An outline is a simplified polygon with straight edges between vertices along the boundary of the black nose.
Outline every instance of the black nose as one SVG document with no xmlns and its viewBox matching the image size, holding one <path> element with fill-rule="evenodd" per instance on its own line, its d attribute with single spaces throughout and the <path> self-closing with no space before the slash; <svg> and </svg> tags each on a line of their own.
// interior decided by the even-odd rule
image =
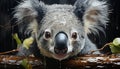
<svg viewBox="0 0 120 69">
<path fill-rule="evenodd" d="M 54 52 L 57 54 L 65 54 L 67 51 L 67 43 L 68 39 L 67 35 L 63 32 L 59 32 L 55 37 L 55 45 Z"/>
</svg>

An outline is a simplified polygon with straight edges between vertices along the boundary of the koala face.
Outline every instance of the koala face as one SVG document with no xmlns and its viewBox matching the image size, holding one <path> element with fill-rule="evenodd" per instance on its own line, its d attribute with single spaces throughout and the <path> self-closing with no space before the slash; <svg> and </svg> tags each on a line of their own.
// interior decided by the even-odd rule
<svg viewBox="0 0 120 69">
<path fill-rule="evenodd" d="M 55 7 L 57 8 L 56 9 L 48 11 L 42 21 L 42 26 L 39 31 L 39 34 L 37 35 L 41 35 L 38 39 L 38 40 L 41 45 L 40 44 L 40 49 L 42 53 L 43 54 L 49 57 L 53 57 L 53 58 L 61 60 L 70 57 L 68 56 L 72 56 L 79 53 L 83 47 L 85 42 L 84 40 L 85 38 L 85 33 L 84 28 L 82 24 L 78 18 L 77 18 L 73 12 L 73 10 L 71 10 L 73 7 L 66 10 L 67 9 L 65 9 L 61 7 L 65 7 L 66 6 L 61 6 L 59 5 Z M 60 9 L 58 9 L 58 6 L 60 7 Z M 54 11 L 55 10 L 57 11 Z"/>
</svg>

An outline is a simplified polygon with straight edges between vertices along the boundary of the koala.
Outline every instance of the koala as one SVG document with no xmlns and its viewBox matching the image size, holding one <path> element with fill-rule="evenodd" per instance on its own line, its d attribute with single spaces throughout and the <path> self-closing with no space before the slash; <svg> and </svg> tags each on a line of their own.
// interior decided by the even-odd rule
<svg viewBox="0 0 120 69">
<path fill-rule="evenodd" d="M 38 52 L 44 56 L 51 58 L 53 58 L 59 60 L 63 60 L 76 55 L 79 54 L 89 54 L 91 50 L 97 50 L 97 46 L 88 38 L 88 34 L 92 34 L 90 33 L 96 34 L 100 34 L 97 32 L 101 31 L 104 32 L 104 28 L 105 28 L 108 21 L 108 7 L 106 2 L 105 1 L 95 0 L 77 0 L 74 5 L 62 4 L 56 4 L 48 5 L 41 1 L 35 0 L 24 0 L 16 7 L 14 13 L 15 11 L 14 18 L 18 19 L 17 20 L 19 32 L 24 36 L 34 37 L 34 41 L 31 45 L 29 49 L 25 49 L 25 48 L 21 46 L 20 49 L 20 51 L 16 54 L 21 56 L 24 55 L 29 55 L 34 53 L 34 54 Z M 98 51 L 93 54 L 100 54 L 100 52 Z M 36 50 L 39 49 L 39 51 Z"/>
</svg>

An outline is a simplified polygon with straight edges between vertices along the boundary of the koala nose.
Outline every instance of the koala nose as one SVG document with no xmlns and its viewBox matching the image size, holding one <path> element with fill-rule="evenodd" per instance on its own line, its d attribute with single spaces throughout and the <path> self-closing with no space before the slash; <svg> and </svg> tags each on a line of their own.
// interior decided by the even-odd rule
<svg viewBox="0 0 120 69">
<path fill-rule="evenodd" d="M 55 37 L 55 43 L 54 52 L 57 54 L 65 54 L 67 51 L 67 44 L 68 38 L 66 34 L 67 33 L 61 32 L 59 32 Z"/>
</svg>

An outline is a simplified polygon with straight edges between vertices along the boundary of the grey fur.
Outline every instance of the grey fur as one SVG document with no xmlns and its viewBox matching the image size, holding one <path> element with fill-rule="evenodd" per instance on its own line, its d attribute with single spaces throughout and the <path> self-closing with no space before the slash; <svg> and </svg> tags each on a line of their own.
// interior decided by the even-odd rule
<svg viewBox="0 0 120 69">
<path fill-rule="evenodd" d="M 99 31 L 104 31 L 104 27 L 106 27 L 106 23 L 108 20 L 108 8 L 106 4 L 106 2 L 97 0 L 77 0 L 74 6 L 65 4 L 64 5 L 60 4 L 47 5 L 40 1 L 40 2 L 36 0 L 26 0 L 22 2 L 21 2 L 19 6 L 16 7 L 16 9 L 14 17 L 17 18 L 18 22 L 19 24 L 20 22 L 20 28 L 22 28 L 22 32 L 20 33 L 23 33 L 29 30 L 30 30 L 29 32 L 31 35 L 36 41 L 42 55 L 49 57 L 56 58 L 54 59 L 62 60 L 75 55 L 79 54 L 86 54 L 90 52 L 92 50 L 96 50 L 97 48 L 89 39 L 87 36 L 88 33 L 95 33 Z M 69 39 L 67 43 L 68 47 L 68 50 L 65 57 L 62 58 L 56 57 L 56 55 L 54 51 L 54 46 L 55 44 L 54 39 L 57 33 L 61 32 L 61 31 L 66 33 Z M 51 33 L 51 37 L 48 39 L 45 38 L 45 31 L 47 31 Z M 77 34 L 77 38 L 75 39 L 71 38 L 71 34 L 73 33 L 76 32 Z M 23 29 L 23 28 L 26 24 L 27 28 L 28 29 Z M 100 54 L 100 52 L 96 52 L 95 54 Z M 21 51 L 24 52 L 24 50 Z M 35 46 L 30 46 L 33 47 Z M 18 54 L 21 55 L 23 54 Z M 31 53 L 33 53 L 32 51 Z"/>
</svg>

